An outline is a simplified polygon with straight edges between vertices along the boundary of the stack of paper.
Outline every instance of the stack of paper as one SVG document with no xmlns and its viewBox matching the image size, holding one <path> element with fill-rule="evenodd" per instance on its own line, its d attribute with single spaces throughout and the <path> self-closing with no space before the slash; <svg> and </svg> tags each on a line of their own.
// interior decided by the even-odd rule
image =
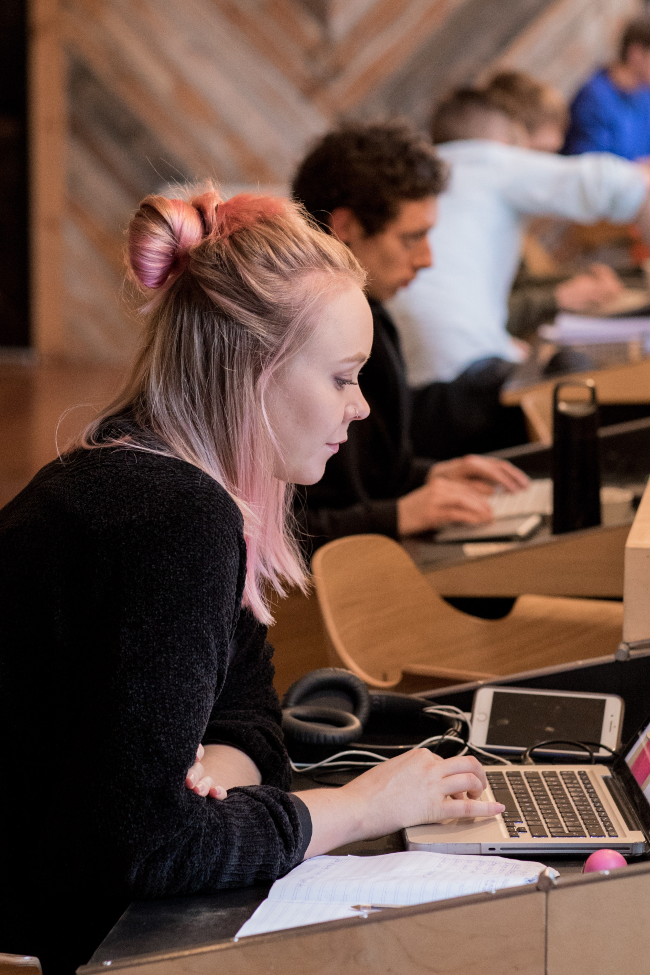
<svg viewBox="0 0 650 975">
<path fill-rule="evenodd" d="M 540 337 L 555 344 L 572 345 L 584 345 L 606 343 L 623 343 L 644 338 L 650 333 L 650 317 L 646 316 L 619 318 L 605 318 L 585 316 L 569 313 L 560 313 L 556 317 L 554 325 L 543 325 L 538 331 Z"/>
<path fill-rule="evenodd" d="M 325 921 L 359 916 L 361 912 L 352 908 L 356 905 L 404 906 L 430 902 L 464 895 L 535 883 L 545 866 L 537 862 L 522 862 L 501 857 L 444 854 L 420 851 L 411 851 L 367 857 L 347 856 L 319 856 L 303 862 L 286 876 L 273 884 L 268 897 L 237 933 L 236 938 Z"/>
</svg>

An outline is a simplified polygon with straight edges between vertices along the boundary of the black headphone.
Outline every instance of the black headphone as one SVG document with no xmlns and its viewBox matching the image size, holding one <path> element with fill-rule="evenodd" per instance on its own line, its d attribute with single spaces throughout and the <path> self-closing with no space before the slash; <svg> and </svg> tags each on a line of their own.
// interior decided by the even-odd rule
<svg viewBox="0 0 650 975">
<path fill-rule="evenodd" d="M 389 691 L 370 691 L 363 681 L 351 672 L 340 668 L 324 668 L 312 672 L 299 679 L 286 692 L 283 702 L 282 725 L 288 750 L 294 759 L 300 755 L 315 759 L 359 741 L 361 734 L 367 732 L 369 725 L 375 725 L 384 731 L 387 724 L 408 727 L 424 719 L 424 732 L 421 737 L 435 733 L 434 721 L 442 720 L 424 713 L 432 702 Z M 410 740 L 417 740 L 417 733 L 410 728 Z M 443 719 L 443 729 L 449 725 Z"/>
<path fill-rule="evenodd" d="M 324 668 L 309 673 L 292 684 L 284 696 L 283 705 L 282 726 L 287 740 L 303 744 L 343 746 L 353 741 L 361 734 L 370 714 L 370 694 L 364 682 L 350 671 L 338 668 Z"/>
</svg>

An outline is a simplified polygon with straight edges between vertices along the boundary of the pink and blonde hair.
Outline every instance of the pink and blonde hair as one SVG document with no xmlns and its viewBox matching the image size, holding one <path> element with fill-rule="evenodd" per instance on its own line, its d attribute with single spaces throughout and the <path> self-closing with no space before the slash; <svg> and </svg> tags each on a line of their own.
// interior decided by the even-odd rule
<svg viewBox="0 0 650 975">
<path fill-rule="evenodd" d="M 223 202 L 213 188 L 187 201 L 148 195 L 142 202 L 129 227 L 128 258 L 130 273 L 147 297 L 145 342 L 124 389 L 84 432 L 80 445 L 87 448 L 120 445 L 157 452 L 187 461 L 210 475 L 226 489 L 242 511 L 247 549 L 247 575 L 243 600 L 261 622 L 273 622 L 266 593 L 269 586 L 282 596 L 288 585 L 306 586 L 305 568 L 291 525 L 293 487 L 273 477 L 276 444 L 264 404 L 269 382 L 302 346 L 318 323 L 321 306 L 350 285 L 363 286 L 364 273 L 347 247 L 312 225 L 298 204 L 278 198 L 243 193 Z M 126 413 L 162 447 L 130 437 L 104 440 L 97 433 L 106 418 Z"/>
</svg>

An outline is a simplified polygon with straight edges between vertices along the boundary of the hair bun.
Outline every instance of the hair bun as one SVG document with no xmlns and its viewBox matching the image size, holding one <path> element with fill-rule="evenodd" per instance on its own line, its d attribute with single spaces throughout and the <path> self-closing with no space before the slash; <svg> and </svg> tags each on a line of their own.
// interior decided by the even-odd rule
<svg viewBox="0 0 650 975">
<path fill-rule="evenodd" d="M 282 198 L 250 193 L 240 193 L 223 202 L 215 191 L 209 191 L 192 199 L 191 204 L 201 213 L 207 234 L 226 239 L 233 233 L 285 214 L 287 210 L 287 200 Z"/>
<path fill-rule="evenodd" d="M 158 195 L 150 195 L 143 200 L 129 227 L 128 240 L 128 254 L 130 267 L 137 280 L 146 287 L 152 289 L 158 288 L 167 283 L 171 275 L 181 271 L 190 248 L 201 241 L 206 232 L 201 213 L 191 204 L 179 199 L 171 199 Z"/>
</svg>

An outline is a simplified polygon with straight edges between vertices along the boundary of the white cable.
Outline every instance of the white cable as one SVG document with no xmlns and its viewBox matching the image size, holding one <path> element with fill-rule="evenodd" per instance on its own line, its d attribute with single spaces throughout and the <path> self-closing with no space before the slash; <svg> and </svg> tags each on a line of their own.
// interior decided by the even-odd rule
<svg viewBox="0 0 650 975">
<path fill-rule="evenodd" d="M 480 754 L 490 758 L 502 764 L 510 766 L 514 763 L 505 758 L 497 754 L 491 753 L 479 747 L 474 744 L 470 744 L 469 747 Z"/>
<path fill-rule="evenodd" d="M 347 750 L 336 754 L 311 765 L 307 763 L 295 763 L 291 761 L 292 771 L 305 773 L 321 768 L 325 768 L 345 766 L 372 766 L 391 760 L 386 756 L 382 756 L 369 751 L 357 750 Z M 405 747 L 409 750 L 419 749 L 443 741 L 457 742 L 465 747 L 457 754 L 462 755 L 467 752 L 467 742 L 455 735 L 444 734 L 425 739 L 417 744 Z M 346 756 L 365 756 L 375 761 L 369 762 L 339 761 Z"/>
<path fill-rule="evenodd" d="M 376 760 L 372 763 L 364 762 L 337 762 L 338 765 L 372 765 L 389 760 L 388 758 L 369 751 L 353 750 L 346 750 L 329 757 L 317 763 L 312 764 L 306 763 L 295 763 L 291 760 L 291 766 L 294 772 L 304 772 L 311 771 L 324 766 L 330 765 L 337 760 L 349 755 L 360 756 L 366 756 Z"/>
<path fill-rule="evenodd" d="M 471 723 L 466 714 L 456 707 L 451 705 L 440 705 L 424 709 L 425 713 L 438 713 L 456 717 L 461 720 L 471 729 Z M 484 756 L 491 758 L 504 765 L 512 765 L 512 762 L 498 755 L 487 751 L 472 743 L 468 743 L 470 749 Z"/>
<path fill-rule="evenodd" d="M 321 768 L 325 769 L 343 767 L 371 767 L 391 759 L 387 757 L 367 750 L 354 749 L 339 752 L 317 763 L 295 763 L 291 761 L 291 769 L 297 773 L 307 773 Z M 463 747 L 454 758 L 464 755 L 470 750 L 475 751 L 504 765 L 512 765 L 510 761 L 498 755 L 490 753 L 473 744 L 469 743 L 459 736 L 459 728 L 450 728 L 448 732 L 427 738 L 416 744 L 408 746 L 379 746 L 391 749 L 415 750 L 428 747 L 443 741 L 461 743 Z M 454 718 L 471 728 L 471 723 L 465 712 L 453 705 L 437 705 L 424 709 L 424 713 Z M 369 762 L 342 761 L 347 756 L 364 756 L 373 760 Z"/>
</svg>

